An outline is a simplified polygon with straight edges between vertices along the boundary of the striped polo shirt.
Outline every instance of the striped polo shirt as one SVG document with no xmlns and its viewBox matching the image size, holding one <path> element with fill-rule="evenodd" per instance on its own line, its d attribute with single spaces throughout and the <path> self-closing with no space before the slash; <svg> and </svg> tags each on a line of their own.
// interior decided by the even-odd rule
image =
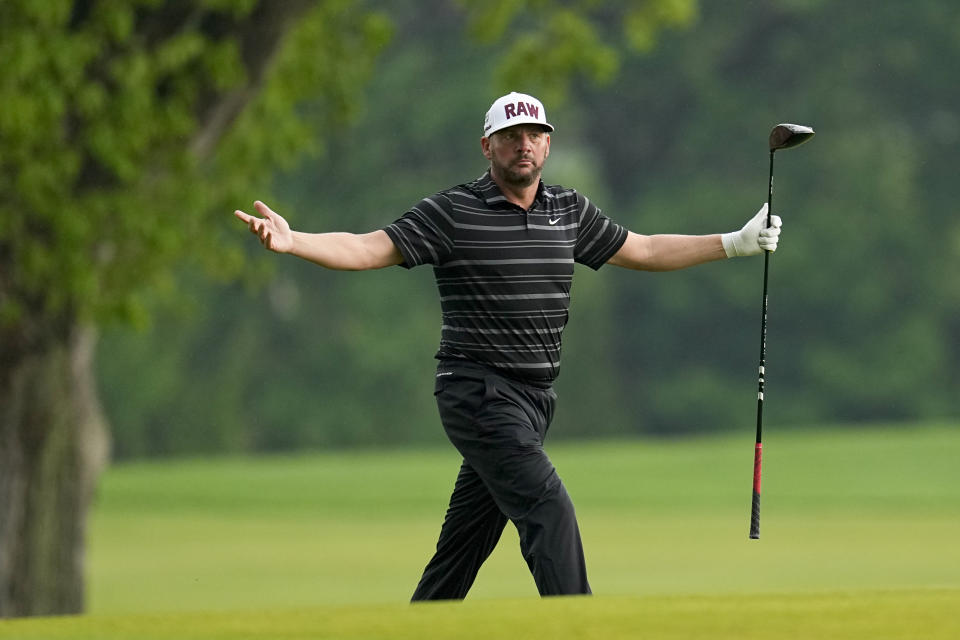
<svg viewBox="0 0 960 640">
<path fill-rule="evenodd" d="M 572 189 L 540 183 L 535 201 L 528 212 L 507 200 L 488 172 L 474 181 L 446 190 L 425 199 L 384 229 L 403 256 L 402 266 L 409 268 L 424 264 L 433 265 L 442 308 L 442 332 L 437 359 L 465 359 L 501 370 L 506 375 L 541 386 L 550 384 L 559 373 L 562 332 L 567 322 L 574 261 L 598 270 L 623 245 L 628 231 L 605 216 L 592 202 Z"/>
</svg>

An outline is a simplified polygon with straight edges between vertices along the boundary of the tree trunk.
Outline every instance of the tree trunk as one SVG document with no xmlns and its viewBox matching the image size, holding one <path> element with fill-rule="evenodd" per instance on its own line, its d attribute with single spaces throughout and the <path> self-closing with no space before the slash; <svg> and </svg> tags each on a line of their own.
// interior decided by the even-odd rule
<svg viewBox="0 0 960 640">
<path fill-rule="evenodd" d="M 71 326 L 59 335 L 47 335 L 39 349 L 34 336 L 31 345 L 0 344 L 0 617 L 78 613 L 85 609 L 84 568 L 87 514 L 98 476 L 108 461 L 109 436 L 97 396 L 93 365 L 96 337 L 94 329 Z M 8 342 L 12 335 L 3 330 L 0 339 Z"/>
</svg>

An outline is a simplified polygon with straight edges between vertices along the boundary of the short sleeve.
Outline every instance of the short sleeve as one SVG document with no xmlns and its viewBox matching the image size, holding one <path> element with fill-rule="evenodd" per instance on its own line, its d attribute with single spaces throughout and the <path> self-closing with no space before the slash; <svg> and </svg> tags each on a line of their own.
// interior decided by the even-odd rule
<svg viewBox="0 0 960 640">
<path fill-rule="evenodd" d="M 627 236 L 627 229 L 606 216 L 591 202 L 581 194 L 577 193 L 580 216 L 578 235 L 574 251 L 575 261 L 597 270 L 602 266 L 618 251 L 625 241 Z"/>
<path fill-rule="evenodd" d="M 449 255 L 453 247 L 453 230 L 452 207 L 448 198 L 440 193 L 422 200 L 394 222 L 384 229 L 403 256 L 404 261 L 400 266 L 410 268 L 425 264 L 440 265 Z"/>
</svg>

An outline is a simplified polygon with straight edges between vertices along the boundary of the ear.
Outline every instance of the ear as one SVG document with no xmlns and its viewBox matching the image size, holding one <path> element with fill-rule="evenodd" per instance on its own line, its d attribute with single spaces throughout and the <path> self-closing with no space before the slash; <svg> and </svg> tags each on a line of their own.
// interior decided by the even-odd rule
<svg viewBox="0 0 960 640">
<path fill-rule="evenodd" d="M 549 134 L 546 134 L 546 143 L 544 155 L 544 159 L 545 159 L 549 156 L 550 148 L 550 144 L 551 138 Z"/>
<path fill-rule="evenodd" d="M 491 158 L 490 141 L 489 137 L 483 136 L 485 137 L 481 137 L 481 147 L 483 155 L 489 160 Z"/>
</svg>

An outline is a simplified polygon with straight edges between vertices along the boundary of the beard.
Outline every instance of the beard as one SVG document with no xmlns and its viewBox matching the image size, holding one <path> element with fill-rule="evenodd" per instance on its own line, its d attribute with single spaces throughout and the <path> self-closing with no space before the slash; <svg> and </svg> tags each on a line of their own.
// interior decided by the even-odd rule
<svg viewBox="0 0 960 640">
<path fill-rule="evenodd" d="M 506 166 L 495 161 L 491 161 L 491 170 L 505 182 L 513 186 L 520 187 L 527 187 L 539 181 L 542 171 L 542 164 L 537 164 L 533 158 L 520 158 Z M 523 168 L 519 169 L 515 168 L 516 164 L 522 161 L 529 161 L 532 165 L 527 168 Z"/>
</svg>

